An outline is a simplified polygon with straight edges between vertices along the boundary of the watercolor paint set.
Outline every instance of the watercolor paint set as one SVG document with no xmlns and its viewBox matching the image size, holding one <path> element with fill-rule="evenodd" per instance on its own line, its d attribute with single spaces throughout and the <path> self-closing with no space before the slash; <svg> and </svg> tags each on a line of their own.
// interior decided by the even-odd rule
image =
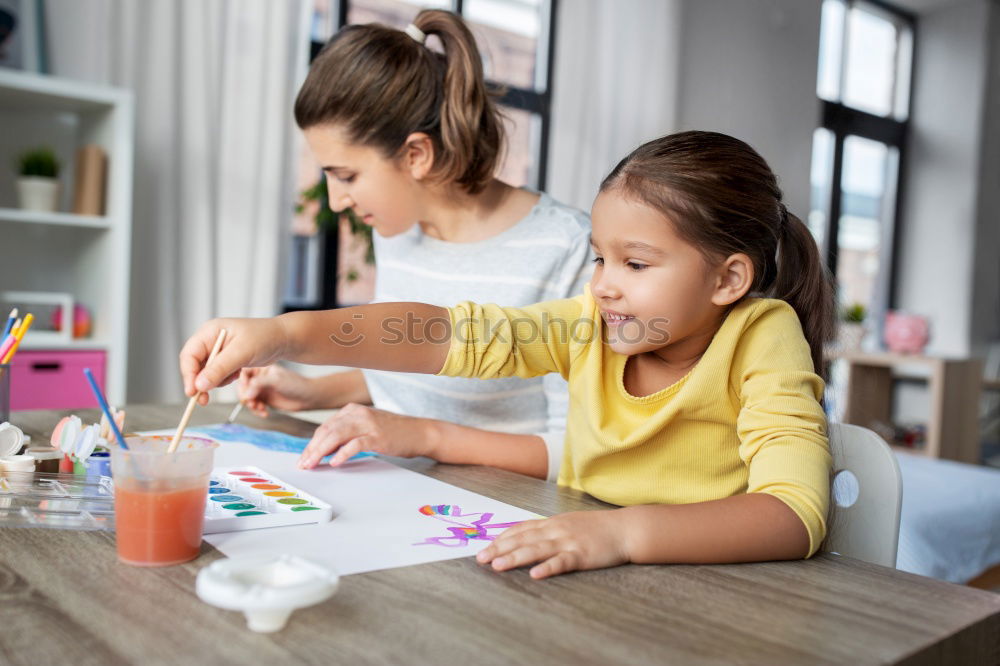
<svg viewBox="0 0 1000 666">
<path fill-rule="evenodd" d="M 290 485 L 256 467 L 255 466 L 215 468 L 212 473 L 206 506 L 205 534 L 301 524 L 328 522 L 333 518 L 333 509 L 329 504 Z"/>
<path fill-rule="evenodd" d="M 114 485 L 111 478 L 66 474 L 5 471 L 0 478 L 0 527 L 34 527 L 76 530 L 114 530 Z M 329 504 L 290 485 L 256 467 L 213 468 L 208 490 L 203 534 L 207 534 L 291 525 L 328 522 L 333 519 L 333 509 Z"/>
</svg>

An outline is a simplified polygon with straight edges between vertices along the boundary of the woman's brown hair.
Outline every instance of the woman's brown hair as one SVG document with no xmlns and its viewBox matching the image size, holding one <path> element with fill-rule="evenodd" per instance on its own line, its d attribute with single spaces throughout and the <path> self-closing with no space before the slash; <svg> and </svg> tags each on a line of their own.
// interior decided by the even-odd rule
<svg viewBox="0 0 1000 666">
<path fill-rule="evenodd" d="M 458 15 L 440 10 L 423 10 L 412 23 L 426 35 L 439 38 L 444 53 L 435 52 L 403 31 L 377 24 L 353 25 L 341 29 L 316 57 L 295 102 L 296 123 L 303 129 L 329 124 L 344 128 L 350 141 L 379 149 L 387 158 L 396 156 L 410 133 L 423 132 L 431 138 L 435 151 L 432 176 L 443 182 L 454 183 L 473 195 L 483 189 L 494 176 L 502 153 L 504 133 L 501 115 L 485 82 L 481 58 L 470 30 Z"/>
<path fill-rule="evenodd" d="M 786 301 L 795 309 L 810 347 L 816 373 L 823 374 L 822 349 L 834 332 L 834 308 L 832 284 L 813 237 L 803 222 L 787 210 L 776 178 L 765 160 L 749 145 L 733 137 L 716 132 L 690 131 L 670 135 L 645 143 L 621 161 L 601 183 L 601 191 L 616 190 L 667 215 L 680 236 L 701 250 L 710 262 L 738 253 L 745 253 L 753 262 L 754 278 L 748 296 L 766 296 Z"/>
</svg>

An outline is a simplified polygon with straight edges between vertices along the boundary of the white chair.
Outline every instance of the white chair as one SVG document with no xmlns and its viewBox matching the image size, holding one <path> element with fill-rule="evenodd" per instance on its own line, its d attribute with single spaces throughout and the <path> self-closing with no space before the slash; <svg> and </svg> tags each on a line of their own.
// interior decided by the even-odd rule
<svg viewBox="0 0 1000 666">
<path fill-rule="evenodd" d="M 898 463 L 892 450 L 876 433 L 859 426 L 832 422 L 829 426 L 829 437 L 833 468 L 831 488 L 831 508 L 826 539 L 821 547 L 823 551 L 836 553 L 884 566 L 895 568 L 897 552 L 902 498 L 902 481 Z"/>
</svg>

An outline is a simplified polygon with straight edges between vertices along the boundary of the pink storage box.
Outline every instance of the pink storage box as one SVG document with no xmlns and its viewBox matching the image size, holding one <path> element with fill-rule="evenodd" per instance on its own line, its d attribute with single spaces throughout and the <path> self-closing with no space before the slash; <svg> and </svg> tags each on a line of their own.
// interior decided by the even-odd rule
<svg viewBox="0 0 1000 666">
<path fill-rule="evenodd" d="M 83 368 L 90 367 L 99 386 L 105 391 L 106 352 L 98 350 L 80 351 L 51 350 L 20 350 L 12 360 L 10 406 L 12 410 L 35 409 L 71 409 L 99 407 L 83 372 Z"/>
</svg>

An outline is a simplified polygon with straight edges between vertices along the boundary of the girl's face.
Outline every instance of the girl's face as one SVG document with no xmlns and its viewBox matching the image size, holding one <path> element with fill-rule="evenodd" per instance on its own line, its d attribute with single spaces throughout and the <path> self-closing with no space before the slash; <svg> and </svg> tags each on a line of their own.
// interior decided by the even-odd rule
<svg viewBox="0 0 1000 666">
<path fill-rule="evenodd" d="M 330 207 L 337 212 L 350 208 L 367 224 L 371 225 L 383 237 L 395 236 L 410 229 L 419 219 L 419 206 L 420 182 L 406 165 L 396 160 L 388 159 L 377 149 L 348 142 L 340 129 L 334 126 L 324 125 L 307 129 L 303 132 L 311 151 L 323 170 L 326 178 Z"/>
<path fill-rule="evenodd" d="M 719 324 L 728 295 L 725 291 L 732 278 L 726 265 L 712 266 L 700 251 L 677 235 L 671 222 L 661 213 L 641 203 L 631 200 L 612 190 L 598 195 L 592 210 L 592 244 L 597 259 L 590 288 L 604 319 L 607 343 L 617 353 L 633 355 L 679 347 L 686 340 L 713 335 Z"/>
</svg>

